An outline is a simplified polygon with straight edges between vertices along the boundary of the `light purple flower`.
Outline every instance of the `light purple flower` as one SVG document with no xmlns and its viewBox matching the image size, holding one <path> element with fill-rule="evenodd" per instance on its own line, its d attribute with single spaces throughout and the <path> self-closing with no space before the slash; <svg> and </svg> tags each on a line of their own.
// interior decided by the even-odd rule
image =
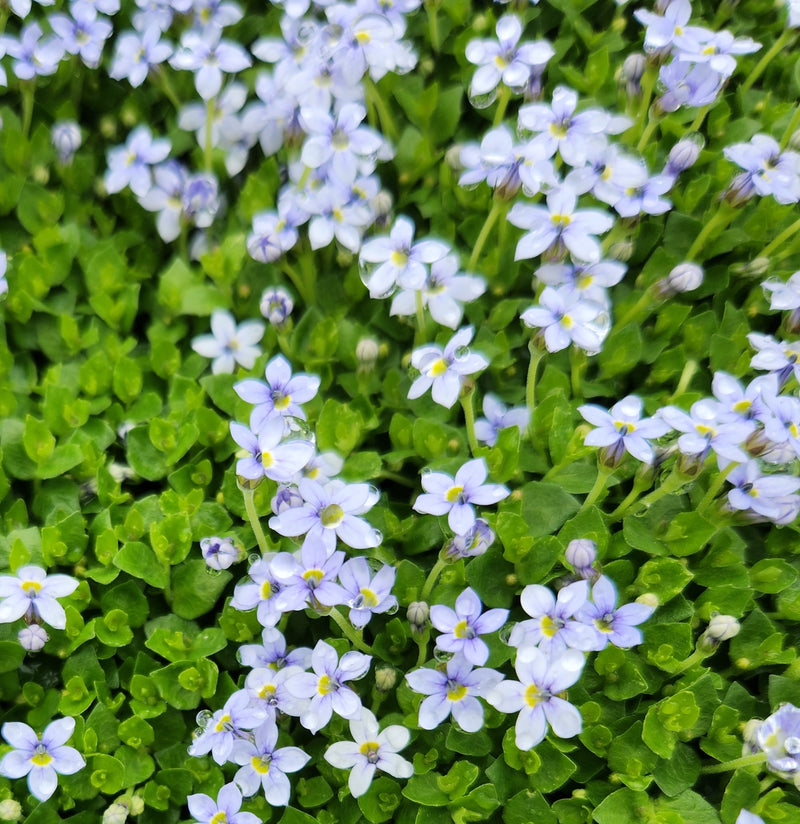
<svg viewBox="0 0 800 824">
<path fill-rule="evenodd" d="M 617 595 L 613 582 L 602 574 L 592 586 L 591 601 L 585 602 L 574 617 L 595 629 L 596 643 L 593 649 L 600 650 L 605 648 L 609 643 L 621 648 L 630 648 L 642 642 L 642 634 L 636 627 L 652 615 L 654 607 L 638 603 L 630 603 L 616 608 Z"/>
<path fill-rule="evenodd" d="M 518 623 L 512 630 L 508 644 L 521 650 L 519 654 L 524 657 L 535 645 L 549 655 L 558 656 L 569 648 L 584 651 L 594 649 L 595 632 L 576 618 L 576 614 L 587 601 L 589 590 L 588 581 L 582 580 L 568 585 L 559 590 L 557 597 L 544 585 L 527 585 L 520 596 L 521 606 L 532 619 Z"/>
<path fill-rule="evenodd" d="M 205 228 L 210 227 L 220 208 L 219 189 L 216 177 L 210 173 L 205 172 L 186 176 L 181 194 L 181 202 L 184 215 L 193 222 L 196 227 Z M 258 323 L 253 320 L 245 323 Z"/>
<path fill-rule="evenodd" d="M 258 345 L 263 336 L 265 325 L 260 321 L 246 321 L 237 326 L 232 314 L 225 310 L 215 310 L 210 318 L 212 334 L 199 336 L 192 340 L 192 349 L 203 357 L 213 358 L 212 367 L 213 374 L 233 373 L 237 363 L 247 370 L 252 368 L 262 351 Z"/>
<path fill-rule="evenodd" d="M 761 196 L 772 195 L 778 203 L 785 204 L 796 203 L 800 198 L 800 155 L 792 151 L 782 151 L 777 141 L 768 135 L 755 134 L 748 143 L 737 143 L 722 149 L 725 157 L 745 170 L 743 178 L 737 185 L 746 189 L 749 185 Z"/>
<path fill-rule="evenodd" d="M 247 246 L 248 252 L 253 259 L 263 263 L 268 263 L 277 260 L 297 243 L 298 237 L 297 229 L 289 214 L 283 216 L 273 212 L 262 212 L 254 215 L 252 224 L 253 232 L 247 236 Z"/>
<path fill-rule="evenodd" d="M 245 796 L 253 796 L 261 786 L 268 803 L 272 806 L 286 806 L 290 802 L 291 786 L 286 773 L 292 773 L 302 769 L 311 757 L 298 747 L 289 747 L 277 748 L 278 729 L 274 722 L 268 721 L 254 730 L 254 741 L 246 740 L 237 740 L 232 753 L 232 761 L 243 766 L 235 773 L 234 780 Z"/>
<path fill-rule="evenodd" d="M 56 629 L 63 630 L 66 626 L 66 613 L 56 599 L 65 597 L 73 593 L 78 586 L 78 580 L 66 575 L 49 575 L 40 567 L 33 565 L 27 565 L 18 569 L 15 575 L 1 575 L 0 581 L 0 623 L 12 622 L 24 616 L 28 622 L 34 623 L 44 622 Z"/>
<path fill-rule="evenodd" d="M 562 351 L 572 343 L 590 354 L 598 353 L 610 328 L 610 320 L 605 306 L 587 298 L 572 286 L 566 285 L 555 289 L 549 286 L 545 287 L 539 298 L 540 303 L 524 311 L 520 318 L 527 327 L 540 329 L 548 352 Z"/>
<path fill-rule="evenodd" d="M 662 5 L 663 14 L 657 14 L 648 10 L 638 9 L 634 12 L 634 17 L 646 27 L 644 48 L 650 52 L 666 49 L 674 44 L 680 49 L 686 41 L 686 28 L 691 15 L 691 3 L 687 0 L 672 0 Z"/>
<path fill-rule="evenodd" d="M 680 61 L 708 64 L 710 68 L 726 78 L 730 77 L 736 69 L 736 61 L 734 55 L 749 54 L 761 49 L 761 44 L 754 41 L 749 37 L 736 37 L 729 31 L 725 30 L 714 32 L 696 27 L 690 27 L 688 35 L 677 56 Z"/>
<path fill-rule="evenodd" d="M 506 486 L 498 484 L 487 484 L 488 468 L 483 457 L 466 462 L 456 473 L 455 477 L 439 472 L 424 472 L 421 477 L 421 483 L 426 492 L 418 496 L 413 505 L 415 511 L 439 516 L 447 514 L 449 527 L 458 535 L 463 535 L 475 526 L 476 518 L 474 505 L 492 505 L 507 497 L 511 492 Z"/>
<path fill-rule="evenodd" d="M 618 402 L 608 411 L 597 405 L 591 404 L 579 406 L 578 410 L 587 421 L 597 428 L 588 433 L 584 441 L 586 445 L 603 447 L 615 465 L 619 463 L 625 451 L 644 463 L 653 463 L 654 451 L 649 441 L 665 434 L 669 431 L 669 425 L 658 417 L 641 419 L 642 409 L 642 401 L 639 397 L 630 395 Z"/>
<path fill-rule="evenodd" d="M 406 289 L 418 290 L 423 288 L 428 275 L 428 265 L 444 257 L 450 252 L 450 248 L 444 243 L 432 240 L 413 242 L 414 232 L 414 224 L 408 217 L 400 216 L 396 220 L 388 237 L 375 238 L 362 245 L 359 259 L 362 266 L 366 264 L 380 264 L 369 275 L 365 282 L 372 298 L 380 298 L 389 296 L 397 284 Z"/>
<path fill-rule="evenodd" d="M 484 518 L 476 518 L 474 526 L 463 535 L 456 535 L 444 545 L 443 551 L 446 557 L 453 559 L 472 557 L 484 554 L 493 543 L 495 539 L 495 535 Z"/>
<path fill-rule="evenodd" d="M 417 669 L 405 675 L 412 690 L 427 695 L 419 706 L 419 726 L 423 729 L 433 729 L 446 720 L 451 713 L 454 719 L 465 732 L 476 732 L 483 726 L 484 712 L 478 697 L 486 697 L 487 693 L 501 681 L 503 676 L 493 669 L 483 668 L 474 669 L 464 657 L 456 656 L 446 663 L 446 672 L 427 668 Z"/>
<path fill-rule="evenodd" d="M 369 668 L 372 657 L 355 651 L 346 652 L 340 659 L 333 647 L 324 641 L 319 641 L 313 649 L 311 664 L 314 673 L 296 673 L 288 683 L 290 688 L 296 697 L 311 699 L 309 707 L 300 717 L 301 724 L 315 734 L 329 722 L 333 712 L 347 719 L 359 718 L 362 710 L 360 697 L 344 682 L 363 677 Z"/>
<path fill-rule="evenodd" d="M 367 484 L 346 484 L 340 481 L 331 481 L 324 485 L 303 477 L 298 483 L 298 488 L 305 502 L 303 506 L 287 508 L 269 520 L 270 528 L 282 535 L 292 537 L 307 535 L 306 540 L 320 540 L 330 553 L 335 549 L 337 537 L 348 546 L 358 549 L 379 546 L 381 535 L 363 519 L 356 516 L 368 511 L 378 500 L 377 490 Z"/>
<path fill-rule="evenodd" d="M 41 27 L 36 21 L 26 25 L 21 31 L 19 40 L 9 35 L 4 36 L 2 43 L 6 48 L 6 52 L 13 60 L 12 69 L 17 78 L 21 80 L 30 80 L 38 76 L 48 76 L 55 73 L 64 54 L 64 47 L 59 36 L 49 36 L 43 39 L 43 32 Z M 3 70 L 2 77 L 5 82 L 5 74 Z"/>
<path fill-rule="evenodd" d="M 745 387 L 734 377 L 724 372 L 718 371 L 714 374 L 712 382 L 712 391 L 714 396 L 720 403 L 719 414 L 720 420 L 744 420 L 761 419 L 767 412 L 762 396 L 763 392 L 769 389 L 771 382 L 777 387 L 777 377 L 773 375 L 764 375 L 756 377 Z"/>
<path fill-rule="evenodd" d="M 136 196 L 143 197 L 152 186 L 151 166 L 163 162 L 168 156 L 171 149 L 171 143 L 167 138 L 153 139 L 148 127 L 140 126 L 131 132 L 124 146 L 119 146 L 109 150 L 107 154 L 108 168 L 104 178 L 105 187 L 110 194 L 121 191 L 125 186 L 129 186 Z"/>
<path fill-rule="evenodd" d="M 49 638 L 47 633 L 42 626 L 36 624 L 32 624 L 21 629 L 18 633 L 17 637 L 22 648 L 29 652 L 37 652 L 43 649 Z"/>
<path fill-rule="evenodd" d="M 266 713 L 265 719 L 276 724 L 279 712 L 297 718 L 308 708 L 308 700 L 297 698 L 286 681 L 298 673 L 304 671 L 302 667 L 287 665 L 280 669 L 275 669 L 271 667 L 258 667 L 252 670 L 245 679 L 245 688 L 251 696 L 252 703 L 262 707 Z"/>
<path fill-rule="evenodd" d="M 710 450 L 729 461 L 744 462 L 748 457 L 741 446 L 755 428 L 755 423 L 751 421 L 730 421 L 720 420 L 719 410 L 720 404 L 710 399 L 704 399 L 693 403 L 689 414 L 676 407 L 670 406 L 661 408 L 658 414 L 674 429 L 684 433 L 678 439 L 678 447 L 684 455 L 698 455 L 701 460 L 705 458 Z"/>
<path fill-rule="evenodd" d="M 467 60 L 478 67 L 472 78 L 469 90 L 470 97 L 482 96 L 494 91 L 500 81 L 514 91 L 521 92 L 526 85 L 533 69 L 541 70 L 555 53 L 549 42 L 543 40 L 527 43 L 517 47 L 523 28 L 519 18 L 511 14 L 506 14 L 499 19 L 496 26 L 497 41 L 485 39 L 474 39 L 467 44 L 465 55 Z"/>
<path fill-rule="evenodd" d="M 58 156 L 59 162 L 66 165 L 70 164 L 75 154 L 80 147 L 82 142 L 82 137 L 79 125 L 74 121 L 59 121 L 54 123 L 51 132 L 51 136 L 52 142 Z"/>
<path fill-rule="evenodd" d="M 150 188 L 145 195 L 138 198 L 140 205 L 148 211 L 157 212 L 156 227 L 161 239 L 168 243 L 174 240 L 180 235 L 184 217 L 183 193 L 187 175 L 186 169 L 176 160 L 171 159 L 153 168 L 152 172 L 154 180 Z"/>
<path fill-rule="evenodd" d="M 431 387 L 433 401 L 448 408 L 452 407 L 458 398 L 464 378 L 486 368 L 490 363 L 482 354 L 469 352 L 468 346 L 474 336 L 474 328 L 470 326 L 461 329 L 455 333 L 443 349 L 437 345 L 430 345 L 417 348 L 412 352 L 411 363 L 421 374 L 414 380 L 407 395 L 408 399 L 417 399 Z"/>
<path fill-rule="evenodd" d="M 349 606 L 349 620 L 358 629 L 362 629 L 368 622 L 373 614 L 382 614 L 397 608 L 397 598 L 390 593 L 396 577 L 396 567 L 385 564 L 373 576 L 366 558 L 356 557 L 345 562 L 339 572 L 339 582 L 345 593 L 346 602 Z"/>
<path fill-rule="evenodd" d="M 544 739 L 549 724 L 556 736 L 569 739 L 582 731 L 582 718 L 577 708 L 558 695 L 580 678 L 585 659 L 583 654 L 575 650 L 567 650 L 552 659 L 537 648 L 531 648 L 525 658 L 518 654 L 515 667 L 519 681 L 507 680 L 496 686 L 487 696 L 487 701 L 501 712 L 510 713 L 519 712 L 516 723 L 516 746 L 523 751 L 530 750 Z"/>
<path fill-rule="evenodd" d="M 797 773 L 800 769 L 800 709 L 787 702 L 760 724 L 755 734 L 755 742 L 760 750 L 766 755 L 769 768 L 781 775 L 788 777 Z"/>
<path fill-rule="evenodd" d="M 262 632 L 262 644 L 249 644 L 240 646 L 237 655 L 242 665 L 254 668 L 263 667 L 279 670 L 289 666 L 295 666 L 305 670 L 310 666 L 311 656 L 311 648 L 301 647 L 288 651 L 285 638 L 281 632 L 273 627 L 265 627 Z"/>
<path fill-rule="evenodd" d="M 150 25 L 141 32 L 127 31 L 120 34 L 116 41 L 113 61 L 108 75 L 116 80 L 127 79 L 134 88 L 141 86 L 153 66 L 160 65 L 172 55 L 173 49 L 172 45 L 165 41 L 161 41 L 161 31 L 157 25 Z"/>
<path fill-rule="evenodd" d="M 732 469 L 726 479 L 735 487 L 729 491 L 727 497 L 730 507 L 735 510 L 750 510 L 774 522 L 784 523 L 787 510 L 796 512 L 800 498 L 795 494 L 800 488 L 800 478 L 790 475 L 779 474 L 763 475 L 760 470 L 756 461 L 748 461 Z"/>
<path fill-rule="evenodd" d="M 261 313 L 273 327 L 279 330 L 283 330 L 288 322 L 294 306 L 294 302 L 290 293 L 282 287 L 268 287 L 261 295 L 259 309 Z"/>
<path fill-rule="evenodd" d="M 469 663 L 479 667 L 485 664 L 489 655 L 489 650 L 485 642 L 478 636 L 497 631 L 506 621 L 510 612 L 505 609 L 490 609 L 483 613 L 481 600 L 472 588 L 468 587 L 456 598 L 455 611 L 444 605 L 432 605 L 430 612 L 430 619 L 433 626 L 441 633 L 436 640 L 436 646 L 445 651 L 463 655 Z"/>
<path fill-rule="evenodd" d="M 305 420 L 306 416 L 300 404 L 308 402 L 316 396 L 320 383 L 319 376 L 303 373 L 292 374 L 291 364 L 282 356 L 278 355 L 268 362 L 265 371 L 266 383 L 250 379 L 237 383 L 233 388 L 244 401 L 257 405 L 251 414 L 250 425 L 254 431 L 260 430 L 268 420 L 291 416 Z"/>
<path fill-rule="evenodd" d="M 252 62 L 246 51 L 239 45 L 231 41 L 221 40 L 221 29 L 210 27 L 201 32 L 196 29 L 190 29 L 184 32 L 178 49 L 168 62 L 173 68 L 195 72 L 195 86 L 202 99 L 207 101 L 215 97 L 220 91 L 223 80 L 223 72 L 235 74 L 249 67 Z"/>
<path fill-rule="evenodd" d="M 230 759 L 235 742 L 244 737 L 244 731 L 252 730 L 264 721 L 267 712 L 261 705 L 254 705 L 247 690 L 241 689 L 232 694 L 221 709 L 215 711 L 198 737 L 194 738 L 188 750 L 189 755 L 197 757 L 211 752 L 213 760 L 219 765 L 223 765 Z"/>
<path fill-rule="evenodd" d="M 89 68 L 95 69 L 99 64 L 105 40 L 112 34 L 112 25 L 105 17 L 98 17 L 95 7 L 85 4 L 74 3 L 71 8 L 71 16 L 60 14 L 51 14 L 48 20 L 55 34 L 59 36 L 66 53 L 80 56 L 83 63 Z"/>
<path fill-rule="evenodd" d="M 483 442 L 490 446 L 494 446 L 501 430 L 508 428 L 516 427 L 522 435 L 526 431 L 530 417 L 530 413 L 526 406 L 509 408 L 504 405 L 497 396 L 490 393 L 484 396 L 483 405 L 484 418 L 479 418 L 475 423 L 475 434 L 478 440 Z"/>
<path fill-rule="evenodd" d="M 366 793 L 377 769 L 397 778 L 410 778 L 414 773 L 414 766 L 396 753 L 408 745 L 410 734 L 408 729 L 399 725 L 390 725 L 380 732 L 377 720 L 372 712 L 363 708 L 361 718 L 350 720 L 350 731 L 354 740 L 337 742 L 329 746 L 323 757 L 334 767 L 351 770 L 348 780 L 348 786 L 353 797 L 357 798 Z"/>
<path fill-rule="evenodd" d="M 278 553 L 271 561 L 272 572 L 282 584 L 282 589 L 276 606 L 283 612 L 301 610 L 309 606 L 313 609 L 319 609 L 320 605 L 331 607 L 342 603 L 346 596 L 341 587 L 335 582 L 345 556 L 343 551 L 329 552 L 323 540 L 315 536 L 307 537 L 300 551 L 295 555 L 285 552 Z"/>
<path fill-rule="evenodd" d="M 512 225 L 528 230 L 518 242 L 515 254 L 515 260 L 532 258 L 546 252 L 556 257 L 562 256 L 567 249 L 578 261 L 597 262 L 601 257 L 601 247 L 595 235 L 606 233 L 614 224 L 612 215 L 598 209 L 576 209 L 577 195 L 571 187 L 563 185 L 550 191 L 547 196 L 547 207 L 517 202 L 509 212 L 507 218 Z"/>
<path fill-rule="evenodd" d="M 260 820 L 255 814 L 241 811 L 242 795 L 234 783 L 223 785 L 219 792 L 216 801 L 204 793 L 197 793 L 187 796 L 187 802 L 189 811 L 198 824 L 220 824 L 224 822 L 228 824 L 259 824 Z"/>
<path fill-rule="evenodd" d="M 271 570 L 270 561 L 274 554 L 258 560 L 249 567 L 248 574 L 250 581 L 238 584 L 235 589 L 231 604 L 233 608 L 242 611 L 257 609 L 257 617 L 260 624 L 264 627 L 274 627 L 282 617 L 282 612 L 277 606 L 277 598 L 283 586 Z"/>
<path fill-rule="evenodd" d="M 283 418 L 271 418 L 265 421 L 257 435 L 243 425 L 235 422 L 230 422 L 230 431 L 235 442 L 248 454 L 237 461 L 236 470 L 237 474 L 249 480 L 259 480 L 264 477 L 282 483 L 287 483 L 296 475 L 311 458 L 315 451 L 313 443 L 299 439 L 286 439 Z"/>
<path fill-rule="evenodd" d="M 39 801 L 47 801 L 57 788 L 58 774 L 71 775 L 85 767 L 85 760 L 75 748 L 65 745 L 75 730 L 75 719 L 69 716 L 50 722 L 39 737 L 28 724 L 20 722 L 5 722 L 0 731 L 5 741 L 14 748 L 0 760 L 0 775 L 13 779 L 27 776 L 27 784 L 30 791 Z"/>
<path fill-rule="evenodd" d="M 682 106 L 697 107 L 707 106 L 714 102 L 722 88 L 725 78 L 706 64 L 692 64 L 675 60 L 661 67 L 659 73 L 659 79 L 665 90 L 655 105 L 663 112 L 675 112 Z"/>
<path fill-rule="evenodd" d="M 239 561 L 243 555 L 241 549 L 234 544 L 232 538 L 206 537 L 200 540 L 200 546 L 203 558 L 210 568 L 217 571 L 227 569 L 234 563 Z"/>
</svg>

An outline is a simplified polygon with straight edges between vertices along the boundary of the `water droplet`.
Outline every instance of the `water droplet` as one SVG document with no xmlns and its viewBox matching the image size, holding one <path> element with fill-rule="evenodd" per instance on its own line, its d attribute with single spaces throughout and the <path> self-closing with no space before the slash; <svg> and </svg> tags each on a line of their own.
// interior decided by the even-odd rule
<svg viewBox="0 0 800 824">
<path fill-rule="evenodd" d="M 253 566 L 258 562 L 262 560 L 262 556 L 258 553 L 253 552 L 248 555 L 248 562 L 249 566 Z"/>
<path fill-rule="evenodd" d="M 467 357 L 470 353 L 469 347 L 465 346 L 458 346 L 455 351 L 455 357 L 458 359 L 462 359 Z"/>
<path fill-rule="evenodd" d="M 293 440 L 303 440 L 313 444 L 315 441 L 314 431 L 306 421 L 301 418 L 294 416 L 284 416 L 284 434 L 281 442 Z"/>
<path fill-rule="evenodd" d="M 510 636 L 516 624 L 515 622 L 508 622 L 500 628 L 499 633 L 499 638 L 504 644 L 508 645 Z"/>
<path fill-rule="evenodd" d="M 207 565 L 206 564 L 205 570 L 206 574 L 212 577 L 217 577 L 221 574 L 221 570 L 214 569 Z"/>
<path fill-rule="evenodd" d="M 480 180 L 479 182 L 463 184 L 459 184 L 460 188 L 464 189 L 468 191 L 472 191 L 476 189 L 483 184 Z"/>
<path fill-rule="evenodd" d="M 376 542 L 376 546 L 380 545 L 383 540 L 383 535 L 381 531 L 375 528 L 373 531 L 374 538 Z"/>
<path fill-rule="evenodd" d="M 245 665 L 243 659 L 242 648 L 240 647 L 236 649 L 235 656 L 238 663 L 243 666 Z"/>
<path fill-rule="evenodd" d="M 385 614 L 389 615 L 393 615 L 397 613 L 399 609 L 399 605 L 396 601 L 393 605 L 388 608 L 385 612 Z"/>
<path fill-rule="evenodd" d="M 484 109 L 492 105 L 497 97 L 497 87 L 488 92 L 483 94 L 472 94 L 470 91 L 469 98 L 470 104 L 477 109 Z"/>
<path fill-rule="evenodd" d="M 211 720 L 213 716 L 212 712 L 208 710 L 203 710 L 198 712 L 196 716 L 196 722 L 199 726 L 201 732 L 208 724 Z"/>
<path fill-rule="evenodd" d="M 454 653 L 443 650 L 437 647 L 435 647 L 433 652 L 433 656 L 435 660 L 441 663 L 446 663 L 454 657 Z"/>
<path fill-rule="evenodd" d="M 371 484 L 369 486 L 369 501 L 372 502 L 370 505 L 374 505 L 379 500 L 381 492 L 375 485 Z"/>
</svg>

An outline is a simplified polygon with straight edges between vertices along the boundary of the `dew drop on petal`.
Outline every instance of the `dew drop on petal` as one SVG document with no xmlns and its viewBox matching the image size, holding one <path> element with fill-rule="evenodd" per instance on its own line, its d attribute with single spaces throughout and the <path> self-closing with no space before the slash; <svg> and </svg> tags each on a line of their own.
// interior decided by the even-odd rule
<svg viewBox="0 0 800 824">
<path fill-rule="evenodd" d="M 399 609 L 399 604 L 395 603 L 385 611 L 385 614 L 389 615 L 393 615 L 397 613 Z"/>
<path fill-rule="evenodd" d="M 501 627 L 499 631 L 498 635 L 501 641 L 505 644 L 509 645 L 509 639 L 515 625 L 515 622 L 508 622 Z"/>
<path fill-rule="evenodd" d="M 213 717 L 213 713 L 208 710 L 203 710 L 198 712 L 195 719 L 199 727 L 201 732 L 206 727 Z"/>
<path fill-rule="evenodd" d="M 206 564 L 205 570 L 206 574 L 212 577 L 217 577 L 221 575 L 221 570 L 214 569 Z"/>
<path fill-rule="evenodd" d="M 441 663 L 446 663 L 454 657 L 454 653 L 443 650 L 437 647 L 435 647 L 433 652 L 433 656 L 435 660 Z"/>
<path fill-rule="evenodd" d="M 248 555 L 248 564 L 251 566 L 255 565 L 258 562 L 262 560 L 262 556 L 258 553 L 253 552 Z"/>
</svg>

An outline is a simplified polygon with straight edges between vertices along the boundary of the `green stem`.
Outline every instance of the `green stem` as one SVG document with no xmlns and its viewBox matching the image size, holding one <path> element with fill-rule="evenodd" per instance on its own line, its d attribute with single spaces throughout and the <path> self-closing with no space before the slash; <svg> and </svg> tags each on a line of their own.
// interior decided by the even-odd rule
<svg viewBox="0 0 800 824">
<path fill-rule="evenodd" d="M 425 309 L 423 301 L 423 294 L 421 290 L 415 291 L 415 300 L 416 320 L 417 324 L 415 340 L 415 346 L 419 346 L 426 342 L 427 335 Z"/>
<path fill-rule="evenodd" d="M 642 78 L 641 89 L 642 87 L 642 97 L 634 126 L 632 128 L 632 132 L 634 136 L 639 136 L 642 131 L 649 112 L 650 104 L 658 73 L 658 69 L 653 66 L 648 66 Z"/>
<path fill-rule="evenodd" d="M 493 120 L 493 127 L 496 128 L 502 123 L 508 104 L 511 98 L 511 89 L 504 84 L 502 84 L 497 98 L 497 108 Z"/>
<path fill-rule="evenodd" d="M 434 53 L 438 53 L 440 49 L 440 37 L 439 33 L 437 12 L 439 3 L 439 0 L 426 0 L 425 7 L 428 19 L 429 29 L 429 38 L 431 43 L 431 47 Z"/>
<path fill-rule="evenodd" d="M 23 113 L 22 126 L 23 136 L 27 139 L 29 135 L 32 119 L 35 90 L 35 78 L 30 80 L 24 80 L 20 82 L 20 88 L 22 96 L 22 109 Z"/>
<path fill-rule="evenodd" d="M 639 505 L 648 508 L 663 497 L 677 490 L 683 485 L 685 478 L 678 468 L 677 463 L 668 477 L 664 481 L 660 487 L 641 499 Z"/>
<path fill-rule="evenodd" d="M 206 103 L 206 117 L 205 130 L 204 153 L 204 166 L 206 171 L 210 173 L 212 170 L 212 129 L 216 104 L 216 98 L 211 98 Z"/>
<path fill-rule="evenodd" d="M 647 124 L 637 144 L 636 149 L 637 152 L 642 153 L 650 140 L 655 130 L 660 125 L 660 118 L 649 115 Z"/>
<path fill-rule="evenodd" d="M 608 253 L 612 245 L 618 241 L 625 233 L 625 229 L 621 221 L 617 220 L 615 223 L 611 231 L 604 239 L 602 243 L 602 249 L 603 255 Z"/>
<path fill-rule="evenodd" d="M 618 506 L 609 516 L 609 523 L 615 522 L 624 516 L 634 503 L 638 500 L 639 496 L 644 490 L 649 488 L 651 484 L 649 481 L 637 476 L 634 480 L 633 486 L 628 494 Z"/>
<path fill-rule="evenodd" d="M 248 489 L 244 488 L 242 491 L 247 516 L 261 552 L 265 554 L 269 552 L 269 547 L 266 540 L 254 502 L 254 489 Z"/>
<path fill-rule="evenodd" d="M 705 243 L 715 232 L 724 230 L 731 221 L 736 213 L 736 209 L 724 200 L 720 202 L 718 210 L 705 225 L 696 238 L 689 250 L 685 256 L 685 260 L 692 262 L 697 260 L 698 253 L 702 250 Z"/>
<path fill-rule="evenodd" d="M 282 258 L 280 262 L 281 269 L 289 278 L 301 296 L 306 306 L 310 306 L 313 302 L 313 296 L 309 294 L 305 283 L 303 279 L 293 267 L 286 260 Z"/>
<path fill-rule="evenodd" d="M 733 771 L 742 767 L 748 767 L 763 764 L 767 759 L 767 754 L 762 752 L 751 755 L 745 756 L 725 762 L 720 763 L 701 768 L 701 774 L 713 774 Z"/>
<path fill-rule="evenodd" d="M 158 82 L 165 95 L 172 104 L 177 111 L 182 107 L 182 103 L 175 92 L 168 75 L 161 64 L 160 64 L 154 74 L 158 78 Z"/>
<path fill-rule="evenodd" d="M 419 649 L 416 666 L 419 667 L 424 665 L 427 660 L 427 648 L 429 637 L 429 631 L 426 630 L 421 637 L 417 639 L 417 642 Z"/>
<path fill-rule="evenodd" d="M 593 505 L 605 489 L 607 481 L 612 477 L 616 467 L 610 467 L 601 463 L 598 467 L 598 474 L 592 487 L 588 495 L 584 501 L 579 511 L 580 513 Z"/>
<path fill-rule="evenodd" d="M 495 223 L 508 207 L 508 202 L 499 198 L 495 198 L 493 202 L 492 207 L 483 225 L 473 248 L 467 267 L 467 272 L 474 272 L 482 250 L 492 230 Z"/>
<path fill-rule="evenodd" d="M 437 559 L 425 582 L 421 593 L 420 600 L 426 602 L 432 591 L 441 573 L 448 564 L 449 562 L 441 559 Z"/>
<path fill-rule="evenodd" d="M 645 319 L 639 317 L 643 310 L 648 309 L 647 315 L 649 315 L 655 307 L 654 298 L 650 290 L 651 289 L 647 289 L 633 306 L 629 308 L 619 321 L 614 325 L 622 328 L 632 321 Z"/>
<path fill-rule="evenodd" d="M 688 389 L 690 383 L 698 368 L 697 360 L 691 359 L 686 362 L 683 368 L 678 384 L 673 394 L 670 399 L 670 404 Z"/>
<path fill-rule="evenodd" d="M 342 614 L 338 611 L 336 607 L 332 607 L 328 615 L 333 620 L 356 649 L 368 654 L 372 654 L 372 650 L 363 640 L 362 633 L 356 630 Z"/>
<path fill-rule="evenodd" d="M 688 131 L 691 132 L 699 131 L 710 109 L 710 104 L 700 108 L 696 116 L 690 125 Z"/>
<path fill-rule="evenodd" d="M 588 363 L 588 359 L 586 353 L 580 348 L 573 346 L 570 352 L 571 376 L 571 385 L 572 393 L 574 398 L 583 398 L 582 387 L 582 374 Z"/>
<path fill-rule="evenodd" d="M 739 465 L 737 462 L 731 462 L 724 469 L 720 471 L 710 484 L 707 491 L 697 507 L 697 511 L 702 515 L 711 507 L 717 494 L 722 487 L 727 476 L 735 467 Z"/>
<path fill-rule="evenodd" d="M 530 417 L 530 421 L 528 429 L 531 437 L 533 436 L 533 419 L 536 401 L 536 385 L 538 366 L 545 354 L 545 350 L 540 348 L 533 337 L 529 343 L 530 360 L 527 374 L 526 389 L 526 403 Z"/>
<path fill-rule="evenodd" d="M 774 252 L 794 235 L 800 228 L 800 218 L 780 233 L 776 238 L 763 248 L 757 257 L 762 257 L 769 258 Z"/>
<path fill-rule="evenodd" d="M 790 29 L 786 28 L 768 51 L 763 56 L 740 87 L 742 93 L 747 92 L 761 75 L 766 68 L 777 54 L 782 51 L 784 47 L 788 42 L 793 33 Z"/>
<path fill-rule="evenodd" d="M 475 415 L 473 405 L 473 397 L 475 392 L 475 388 L 473 384 L 472 388 L 465 392 L 460 396 L 460 400 L 464 413 L 467 438 L 470 450 L 474 457 L 479 446 L 475 431 Z"/>
<path fill-rule="evenodd" d="M 780 146 L 781 150 L 785 150 L 792 136 L 800 124 L 800 105 L 798 105 L 789 124 L 784 133 L 781 139 Z"/>
<path fill-rule="evenodd" d="M 697 647 L 694 652 L 677 667 L 673 672 L 673 674 L 681 674 L 709 656 L 715 650 L 703 650 Z"/>
<path fill-rule="evenodd" d="M 366 74 L 364 81 L 364 86 L 367 99 L 375 109 L 380 123 L 380 129 L 391 141 L 396 141 L 399 133 L 393 116 L 390 110 L 373 80 Z"/>
</svg>

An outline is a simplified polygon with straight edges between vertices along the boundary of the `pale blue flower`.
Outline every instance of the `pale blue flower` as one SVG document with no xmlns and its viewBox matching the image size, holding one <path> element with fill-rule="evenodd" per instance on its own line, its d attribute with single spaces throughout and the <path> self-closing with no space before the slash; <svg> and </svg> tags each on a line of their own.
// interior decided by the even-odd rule
<svg viewBox="0 0 800 824">
<path fill-rule="evenodd" d="M 60 574 L 48 575 L 44 569 L 35 565 L 27 565 L 18 569 L 15 575 L 0 575 L 0 623 L 12 622 L 24 616 L 29 623 L 45 622 L 56 629 L 63 630 L 66 626 L 66 613 L 57 600 L 73 593 L 80 582 L 69 576 Z"/>
<path fill-rule="evenodd" d="M 454 610 L 439 604 L 433 605 L 430 610 L 431 624 L 441 633 L 436 640 L 436 646 L 444 651 L 463 655 L 469 663 L 479 667 L 485 664 L 489 655 L 489 648 L 480 636 L 498 630 L 507 620 L 509 613 L 507 609 L 490 609 L 483 613 L 481 600 L 472 588 L 468 587 L 456 599 Z"/>
<path fill-rule="evenodd" d="M 603 650 L 609 643 L 621 648 L 629 648 L 642 643 L 642 633 L 636 627 L 652 615 L 654 607 L 634 602 L 616 608 L 617 595 L 613 582 L 605 576 L 600 576 L 591 588 L 591 600 L 583 604 L 576 614 L 577 619 L 594 628 L 596 636 L 596 643 L 593 649 Z"/>
<path fill-rule="evenodd" d="M 236 785 L 231 783 L 223 786 L 219 791 L 216 801 L 204 793 L 195 793 L 187 797 L 187 803 L 190 813 L 198 824 L 253 824 L 259 824 L 260 820 L 255 814 L 241 811 L 242 795 Z"/>
</svg>

